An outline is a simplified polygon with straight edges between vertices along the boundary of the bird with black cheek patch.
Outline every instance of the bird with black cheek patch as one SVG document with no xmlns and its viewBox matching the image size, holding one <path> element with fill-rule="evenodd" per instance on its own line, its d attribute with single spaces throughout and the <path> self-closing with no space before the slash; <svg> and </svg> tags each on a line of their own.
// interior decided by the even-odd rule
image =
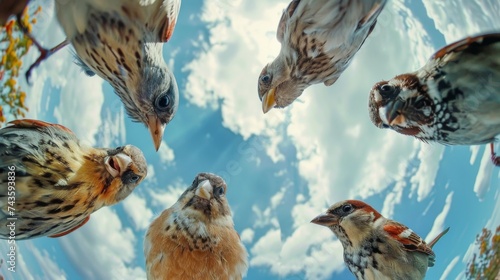
<svg viewBox="0 0 500 280">
<path fill-rule="evenodd" d="M 447 145 L 474 145 L 490 143 L 493 163 L 500 166 L 500 158 L 495 155 L 492 143 L 500 132 L 500 33 L 493 33 L 466 38 L 451 44 L 436 52 L 425 65 L 415 72 L 399 75 L 388 81 L 379 82 L 372 88 L 369 98 L 369 111 L 371 120 L 378 128 L 390 128 L 402 134 L 412 136 L 424 141 L 434 141 Z"/>
<path fill-rule="evenodd" d="M 387 219 L 369 205 L 361 201 L 355 200 L 345 200 L 332 205 L 325 213 L 318 216 L 310 222 L 327 227 L 337 236 L 344 249 L 344 260 L 350 271 L 355 275 L 358 280 L 419 280 L 424 279 L 428 267 L 434 266 L 435 256 L 432 247 L 449 229 L 445 230 L 441 233 L 428 244 L 409 228 L 395 221 Z"/>
<path fill-rule="evenodd" d="M 113 149 L 109 148 L 95 148 L 84 145 L 67 127 L 35 120 L 24 119 L 11 122 L 0 130 L 0 238 L 7 239 L 14 234 L 16 240 L 28 239 L 45 236 L 56 237 L 65 235 L 77 229 L 87 222 L 91 214 L 103 207 L 115 204 L 126 198 L 145 177 L 147 173 L 147 164 L 141 151 L 136 147 L 129 145 Z M 11 227 L 13 222 L 16 227 Z"/>
<path fill-rule="evenodd" d="M 234 228 L 231 211 L 226 198 L 227 185 L 221 177 L 208 173 L 200 173 L 195 178 L 192 184 L 181 196 L 175 204 L 161 213 L 152 223 L 147 232 L 144 243 L 144 252 L 146 261 L 147 279 L 197 279 L 218 280 L 241 279 L 246 273 L 248 267 L 246 250 Z"/>
<path fill-rule="evenodd" d="M 151 133 L 156 151 L 161 143 L 165 127 L 175 116 L 178 106 L 179 99 L 178 88 L 175 77 L 165 62 L 162 56 L 163 43 L 170 39 L 174 31 L 181 4 L 181 0 L 109 0 L 105 1 L 83 0 L 63 0 L 55 2 L 57 17 L 67 37 L 66 41 L 51 50 L 45 50 L 34 39 L 34 44 L 41 50 L 42 56 L 31 66 L 26 75 L 28 80 L 32 69 L 48 56 L 69 42 L 75 48 L 77 63 L 83 68 L 84 72 L 91 75 L 96 74 L 111 84 L 123 103 L 128 114 L 133 120 L 145 124 Z"/>
<path fill-rule="evenodd" d="M 308 87 L 314 84 L 323 83 L 327 86 L 333 85 L 350 63 L 352 59 L 376 25 L 377 18 L 387 1 L 379 0 L 293 0 L 284 11 L 279 22 L 277 32 L 277 38 L 281 45 L 280 53 L 273 61 L 265 66 L 259 76 L 258 85 L 258 91 L 259 97 L 262 102 L 262 109 L 265 114 L 274 107 L 282 108 L 289 106 Z"/>
</svg>

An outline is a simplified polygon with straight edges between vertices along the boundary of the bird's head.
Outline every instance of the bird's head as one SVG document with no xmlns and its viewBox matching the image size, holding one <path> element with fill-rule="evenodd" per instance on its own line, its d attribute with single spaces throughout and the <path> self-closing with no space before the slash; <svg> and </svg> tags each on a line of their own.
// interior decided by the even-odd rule
<svg viewBox="0 0 500 280">
<path fill-rule="evenodd" d="M 165 127 L 175 116 L 179 103 L 179 95 L 177 83 L 174 75 L 166 65 L 158 66 L 153 66 L 143 67 L 142 78 L 134 89 L 118 89 L 117 92 L 124 104 L 128 115 L 133 119 L 146 125 L 153 139 L 155 149 L 158 150 L 161 144 Z M 135 91 L 133 97 L 127 92 Z M 121 90 L 127 91 L 121 94 Z"/>
<path fill-rule="evenodd" d="M 211 224 L 233 228 L 232 214 L 226 197 L 227 186 L 222 178 L 216 175 L 208 173 L 200 173 L 195 178 L 191 185 L 181 196 L 173 207 L 179 219 L 182 219 L 201 222 L 206 225 Z M 194 226 L 195 226 L 195 223 L 190 223 Z"/>
<path fill-rule="evenodd" d="M 350 244 L 351 246 L 355 246 L 360 243 L 367 235 L 369 235 L 374 227 L 374 223 L 379 220 L 383 220 L 382 215 L 369 205 L 361 201 L 355 200 L 345 200 L 337 203 L 331 206 L 325 213 L 321 214 L 310 222 L 330 228 L 337 236 L 343 244 Z"/>
<path fill-rule="evenodd" d="M 302 79 L 293 76 L 289 64 L 284 61 L 286 59 L 281 59 L 282 55 L 280 54 L 273 62 L 265 66 L 259 76 L 258 85 L 258 94 L 262 104 L 262 109 L 264 114 L 271 110 L 273 108 L 284 108 L 290 105 L 295 99 L 299 97 L 307 86 L 307 84 L 302 82 Z"/>
<path fill-rule="evenodd" d="M 402 134 L 407 135 L 414 136 L 420 139 L 425 139 L 433 133 L 430 131 L 434 122 L 434 114 L 435 108 L 433 100 L 429 95 L 427 91 L 427 87 L 422 85 L 416 75 L 412 74 L 403 74 L 395 77 L 388 81 L 383 81 L 375 84 L 370 93 L 369 100 L 369 112 L 371 120 L 376 127 L 383 128 L 390 128 Z"/>
<path fill-rule="evenodd" d="M 112 205 L 126 198 L 147 175 L 147 163 L 141 150 L 134 146 L 130 145 L 108 150 L 103 162 L 104 167 L 107 172 L 104 179 L 105 184 L 103 194 L 107 205 Z"/>
</svg>

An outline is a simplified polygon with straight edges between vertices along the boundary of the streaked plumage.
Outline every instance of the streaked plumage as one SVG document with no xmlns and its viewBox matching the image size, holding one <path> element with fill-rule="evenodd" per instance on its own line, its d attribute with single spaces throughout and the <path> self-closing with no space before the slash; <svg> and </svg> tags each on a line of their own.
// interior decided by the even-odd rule
<svg viewBox="0 0 500 280">
<path fill-rule="evenodd" d="M 315 218 L 310 222 L 327 227 L 337 236 L 344 249 L 344 260 L 350 271 L 355 275 L 358 280 L 419 280 L 424 279 L 428 267 L 434 266 L 435 260 L 435 255 L 431 248 L 448 230 L 444 231 L 428 244 L 409 228 L 395 221 L 387 219 L 369 205 L 361 201 L 355 200 L 346 200 L 334 204 L 324 213 Z"/>
<path fill-rule="evenodd" d="M 67 0 L 63 1 L 55 1 L 57 17 L 67 37 L 66 42 L 61 43 L 58 47 L 48 51 L 39 46 L 42 55 L 33 66 L 69 42 L 75 49 L 78 63 L 87 74 L 96 74 L 111 84 L 115 91 L 122 101 L 129 116 L 135 121 L 145 124 L 151 133 L 156 150 L 160 146 L 165 126 L 172 120 L 176 113 L 179 100 L 177 83 L 175 77 L 166 64 L 162 56 L 163 43 L 170 39 L 174 31 L 182 0 L 109 0 L 105 1 L 95 0 Z"/>
<path fill-rule="evenodd" d="M 377 83 L 371 90 L 369 100 L 369 109 L 372 122 L 379 128 L 390 128 L 402 134 L 413 136 L 424 141 L 434 141 L 448 145 L 473 145 L 491 143 L 500 132 L 500 33 L 493 33 L 466 38 L 447 46 L 436 52 L 424 66 L 415 72 L 399 75 L 390 80 Z"/>
<path fill-rule="evenodd" d="M 278 25 L 277 38 L 281 45 L 281 50 L 275 60 L 264 67 L 259 77 L 258 84 L 258 91 L 264 113 L 275 107 L 283 108 L 289 105 L 302 94 L 304 90 L 312 84 L 323 83 L 327 86 L 334 84 L 353 58 L 375 26 L 377 18 L 385 5 L 387 0 L 293 0 L 284 11 Z"/>
<path fill-rule="evenodd" d="M 195 178 L 191 186 L 185 191 L 174 205 L 161 213 L 151 224 L 146 235 L 144 245 L 144 252 L 146 260 L 146 267 L 148 279 L 195 279 L 218 280 L 241 279 L 247 270 L 247 252 L 234 228 L 231 211 L 225 195 L 227 187 L 223 179 L 213 174 L 205 173 L 200 173 Z"/>
<path fill-rule="evenodd" d="M 9 223 L 15 222 L 15 239 L 19 240 L 45 236 L 55 237 L 64 235 L 83 225 L 92 213 L 103 207 L 115 204 L 126 198 L 145 177 L 147 172 L 147 166 L 144 156 L 138 148 L 129 145 L 112 149 L 90 147 L 82 144 L 70 130 L 60 125 L 26 119 L 11 122 L 8 126 L 0 129 L 0 238 L 6 239 L 10 237 Z"/>
</svg>

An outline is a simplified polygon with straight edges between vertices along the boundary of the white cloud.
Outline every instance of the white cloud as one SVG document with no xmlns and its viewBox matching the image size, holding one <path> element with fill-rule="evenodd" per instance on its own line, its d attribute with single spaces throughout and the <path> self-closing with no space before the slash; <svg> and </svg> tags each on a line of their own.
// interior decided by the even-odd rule
<svg viewBox="0 0 500 280">
<path fill-rule="evenodd" d="M 160 161 L 165 165 L 171 164 L 174 161 L 175 157 L 174 152 L 167 144 L 164 140 L 163 140 L 158 151 L 158 154 L 160 158 Z"/>
<path fill-rule="evenodd" d="M 117 214 L 107 206 L 92 214 L 89 222 L 84 226 L 76 231 L 58 239 L 65 253 L 84 279 L 145 279 L 145 270 L 141 267 L 135 266 L 133 262 L 136 256 L 134 248 L 137 241 L 135 236 L 130 228 L 124 228 Z"/>
<path fill-rule="evenodd" d="M 254 241 L 253 240 L 255 234 L 254 230 L 250 228 L 247 228 L 243 230 L 240 235 L 241 241 L 245 243 L 250 244 Z"/>
<path fill-rule="evenodd" d="M 49 253 L 45 250 L 40 251 L 34 246 L 31 243 L 28 247 L 30 248 L 30 251 L 33 255 L 38 263 L 40 268 L 41 268 L 44 276 L 40 279 L 63 280 L 67 279 L 66 274 L 51 257 Z"/>
<path fill-rule="evenodd" d="M 271 207 L 275 209 L 281 202 L 285 194 L 286 190 L 286 188 L 284 187 L 282 187 L 279 192 L 275 194 L 275 195 L 271 197 Z"/>
<path fill-rule="evenodd" d="M 124 109 L 119 100 L 115 101 L 121 104 L 119 105 L 115 104 L 110 107 L 105 109 L 104 117 L 98 131 L 96 142 L 96 145 L 109 148 L 121 146 L 127 144 L 126 141 L 125 114 Z"/>
<path fill-rule="evenodd" d="M 475 146 L 470 146 L 469 148 L 471 152 L 470 163 L 472 166 L 475 162 L 478 154 L 482 146 L 478 145 L 473 145 Z"/>
<path fill-rule="evenodd" d="M 134 193 L 131 193 L 121 204 L 125 211 L 132 220 L 137 230 L 145 230 L 150 224 L 153 218 L 153 214 L 152 210 L 147 207 L 147 203 L 145 199 L 141 197 Z"/>
<path fill-rule="evenodd" d="M 483 200 L 490 187 L 490 184 L 493 171 L 495 167 L 491 160 L 491 152 L 489 148 L 485 148 L 483 154 L 478 171 L 476 177 L 474 185 L 474 191 L 479 199 L 479 200 Z"/>
<path fill-rule="evenodd" d="M 440 280 L 444 280 L 449 279 L 448 277 L 451 272 L 455 266 L 458 262 L 460 258 L 460 256 L 456 256 L 448 265 L 440 278 Z"/>
<path fill-rule="evenodd" d="M 445 37 L 447 43 L 449 43 L 477 33 L 496 30 L 500 29 L 500 22 L 496 19 L 500 18 L 500 3 L 496 0 L 485 0 L 471 1 L 467 0 L 445 1 L 423 0 L 428 16 L 433 19 L 436 27 Z"/>
<path fill-rule="evenodd" d="M 150 164 L 148 164 L 147 167 L 147 175 L 145 179 L 143 180 L 146 182 L 148 182 L 152 184 L 157 184 L 157 181 L 155 175 L 155 170 L 154 165 Z"/>
<path fill-rule="evenodd" d="M 154 189 L 150 188 L 148 191 L 150 199 L 150 203 L 158 210 L 162 211 L 172 206 L 176 202 L 183 192 L 187 189 L 188 185 L 178 178 L 173 184 L 161 189 L 156 188 Z"/>
<path fill-rule="evenodd" d="M 445 147 L 441 145 L 433 143 L 434 144 L 421 143 L 420 146 L 421 147 L 418 153 L 418 158 L 421 162 L 415 175 L 410 180 L 412 184 L 411 191 L 417 193 L 417 199 L 419 202 L 423 200 L 428 196 L 431 191 L 433 187 L 436 176 L 439 169 L 439 164 L 444 152 Z"/>
<path fill-rule="evenodd" d="M 453 192 L 450 192 L 446 198 L 445 203 L 444 207 L 443 205 L 443 210 L 439 213 L 435 219 L 432 227 L 426 238 L 425 237 L 426 242 L 430 242 L 431 241 L 448 227 L 449 226 L 445 226 L 445 221 L 448 214 L 450 210 L 453 198 Z"/>
</svg>

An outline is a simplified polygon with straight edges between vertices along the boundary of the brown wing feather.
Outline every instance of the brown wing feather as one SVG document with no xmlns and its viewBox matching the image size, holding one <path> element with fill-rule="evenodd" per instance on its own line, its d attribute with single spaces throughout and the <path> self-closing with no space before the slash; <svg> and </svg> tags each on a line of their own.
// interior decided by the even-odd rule
<svg viewBox="0 0 500 280">
<path fill-rule="evenodd" d="M 404 225 L 394 221 L 388 221 L 383 227 L 386 232 L 388 232 L 391 237 L 401 243 L 404 249 L 408 251 L 418 251 L 434 257 L 434 253 L 424 240 L 410 229 Z M 411 232 L 409 236 L 401 236 L 401 234 L 409 229 Z"/>
<path fill-rule="evenodd" d="M 50 123 L 38 120 L 30 119 L 22 119 L 20 120 L 16 120 L 12 121 L 7 124 L 9 127 L 18 128 L 36 128 L 51 127 L 60 129 L 66 132 L 68 132 L 74 135 L 74 133 L 68 128 L 64 126 L 57 124 Z"/>
<path fill-rule="evenodd" d="M 430 59 L 439 59 L 452 52 L 460 52 L 465 50 L 468 48 L 473 48 L 472 46 L 473 44 L 482 45 L 486 45 L 500 41 L 500 33 L 493 33 L 487 34 L 480 35 L 473 37 L 467 37 L 463 39 L 448 45 L 442 48 L 435 53 Z"/>
</svg>

